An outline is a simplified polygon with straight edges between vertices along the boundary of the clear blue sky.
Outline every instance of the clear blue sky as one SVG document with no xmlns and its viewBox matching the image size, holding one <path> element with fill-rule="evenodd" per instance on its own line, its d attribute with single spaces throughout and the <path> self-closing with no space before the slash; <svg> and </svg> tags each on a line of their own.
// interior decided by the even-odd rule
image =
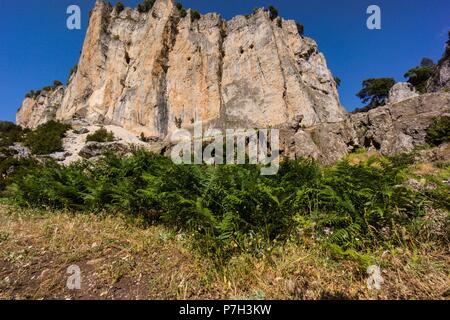
<svg viewBox="0 0 450 320">
<path fill-rule="evenodd" d="M 321 51 L 325 53 L 329 67 L 335 75 L 343 79 L 340 91 L 342 103 L 349 111 L 362 105 L 355 95 L 361 87 L 362 80 L 372 77 L 392 77 L 401 82 L 405 71 L 419 63 L 422 57 L 427 56 L 436 61 L 441 57 L 450 27 L 450 0 L 251 0 L 181 0 L 185 7 L 195 8 L 203 13 L 214 11 L 229 19 L 235 15 L 249 13 L 255 7 L 275 5 L 283 17 L 297 20 L 305 25 L 305 33 L 317 41 Z M 16 110 L 20 105 L 26 92 L 51 84 L 55 78 L 65 82 L 69 71 L 78 61 L 87 25 L 88 13 L 95 2 L 94 0 L 28 0 L 24 1 L 0 0 L 0 71 L 0 120 L 14 120 Z M 82 10 L 82 30 L 70 31 L 66 29 L 66 8 L 73 3 L 79 5 Z M 366 27 L 366 8 L 373 3 L 379 5 L 382 10 L 382 30 L 369 31 Z M 135 0 L 121 0 L 126 6 L 134 6 L 141 1 Z"/>
</svg>

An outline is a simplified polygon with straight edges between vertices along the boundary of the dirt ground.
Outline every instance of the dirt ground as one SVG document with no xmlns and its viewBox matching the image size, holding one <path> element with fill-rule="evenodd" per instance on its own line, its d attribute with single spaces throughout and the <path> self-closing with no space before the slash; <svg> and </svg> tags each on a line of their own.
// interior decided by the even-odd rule
<svg viewBox="0 0 450 320">
<path fill-rule="evenodd" d="M 0 299 L 220 299 L 450 299 L 450 256 L 448 251 L 425 245 L 415 250 L 399 249 L 374 253 L 382 271 L 383 282 L 380 290 L 367 288 L 367 274 L 355 261 L 336 260 L 324 253 L 320 246 L 311 242 L 287 245 L 260 259 L 245 255 L 234 258 L 220 270 L 212 262 L 190 250 L 188 235 L 173 232 L 160 226 L 142 227 L 119 216 L 103 216 L 26 210 L 1 204 L 0 209 Z M 72 274 L 67 272 L 70 265 L 79 267 L 81 278 L 81 290 L 70 290 L 66 285 Z"/>
</svg>

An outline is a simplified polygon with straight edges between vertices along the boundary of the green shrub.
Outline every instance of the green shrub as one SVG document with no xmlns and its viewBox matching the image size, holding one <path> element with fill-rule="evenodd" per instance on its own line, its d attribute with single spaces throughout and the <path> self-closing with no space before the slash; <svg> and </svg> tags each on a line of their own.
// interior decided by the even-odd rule
<svg viewBox="0 0 450 320">
<path fill-rule="evenodd" d="M 155 0 L 144 0 L 143 3 L 140 4 L 139 3 L 137 8 L 140 13 L 145 13 L 149 12 L 152 8 L 155 2 Z"/>
<path fill-rule="evenodd" d="M 73 67 L 72 68 L 69 73 L 69 75 L 67 79 L 67 83 L 69 83 L 70 79 L 71 79 L 72 75 L 76 73 L 78 69 L 78 65 L 77 64 Z"/>
<path fill-rule="evenodd" d="M 4 121 L 0 121 L 0 152 L 2 152 L 2 148 L 7 147 L 12 145 L 16 142 L 20 142 L 23 140 L 23 136 L 26 131 L 25 129 L 25 131 L 19 126 L 11 122 Z"/>
<path fill-rule="evenodd" d="M 191 21 L 193 22 L 200 19 L 201 18 L 201 14 L 197 11 L 195 10 L 191 10 Z"/>
<path fill-rule="evenodd" d="M 269 5 L 268 11 L 269 9 L 270 19 L 273 20 L 277 18 L 279 13 L 278 14 L 278 10 L 275 7 L 271 5 L 270 7 Z"/>
<path fill-rule="evenodd" d="M 117 2 L 115 6 L 116 13 L 119 14 L 122 12 L 125 8 L 124 4 L 121 2 Z"/>
<path fill-rule="evenodd" d="M 434 120 L 433 124 L 427 129 L 427 135 L 426 139 L 428 143 L 437 146 L 445 142 L 450 142 L 450 116 L 444 116 L 438 118 Z"/>
<path fill-rule="evenodd" d="M 62 82 L 58 80 L 54 80 L 53 85 L 54 88 L 64 85 L 63 84 Z"/>
<path fill-rule="evenodd" d="M 25 141 L 25 145 L 30 148 L 32 153 L 38 155 L 46 155 L 63 150 L 63 139 L 67 130 L 72 126 L 53 121 L 49 121 L 26 135 Z"/>
<path fill-rule="evenodd" d="M 113 133 L 112 132 L 108 132 L 105 128 L 101 128 L 94 132 L 94 133 L 87 136 L 86 141 L 89 142 L 113 142 L 115 138 Z"/>
<path fill-rule="evenodd" d="M 356 95 L 361 99 L 363 103 L 369 103 L 366 107 L 366 109 L 372 109 L 381 106 L 385 105 L 389 95 L 390 90 L 395 84 L 395 80 L 392 78 L 370 78 L 362 82 L 363 88 Z"/>
</svg>

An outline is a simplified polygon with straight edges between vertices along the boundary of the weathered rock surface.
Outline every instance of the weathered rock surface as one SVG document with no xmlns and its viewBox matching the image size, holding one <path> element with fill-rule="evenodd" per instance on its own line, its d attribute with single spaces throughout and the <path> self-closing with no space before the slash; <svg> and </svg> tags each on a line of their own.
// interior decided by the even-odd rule
<svg viewBox="0 0 450 320">
<path fill-rule="evenodd" d="M 352 115 L 352 120 L 360 146 L 368 147 L 372 146 L 379 150 L 385 155 L 404 152 L 412 150 L 416 146 L 425 143 L 426 134 L 426 130 L 432 123 L 435 118 L 444 115 L 450 115 L 450 94 L 446 93 L 436 93 L 434 94 L 426 94 L 394 104 L 389 105 L 371 110 L 367 113 Z"/>
<path fill-rule="evenodd" d="M 55 119 L 57 111 L 61 106 L 65 90 L 64 86 L 59 86 L 48 91 L 41 91 L 41 93 L 34 97 L 26 98 L 23 102 L 21 107 L 18 111 L 16 117 L 16 123 L 24 127 L 34 128 L 51 120 Z"/>
<path fill-rule="evenodd" d="M 409 83 L 403 82 L 399 82 L 394 85 L 391 89 L 389 93 L 388 103 L 390 104 L 394 104 L 411 98 L 416 97 L 419 95 L 416 91 L 414 87 Z"/>
<path fill-rule="evenodd" d="M 80 150 L 79 154 L 82 158 L 89 159 L 103 155 L 107 152 L 113 152 L 120 155 L 125 155 L 129 153 L 130 149 L 128 145 L 120 142 L 109 142 L 105 143 L 97 142 L 87 142 L 85 146 Z"/>
</svg>

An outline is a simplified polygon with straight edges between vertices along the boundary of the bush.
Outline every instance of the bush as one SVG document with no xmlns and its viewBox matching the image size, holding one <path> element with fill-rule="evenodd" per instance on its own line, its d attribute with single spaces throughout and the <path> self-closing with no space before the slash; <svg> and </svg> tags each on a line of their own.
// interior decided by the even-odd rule
<svg viewBox="0 0 450 320">
<path fill-rule="evenodd" d="M 420 65 L 416 67 L 411 69 L 406 73 L 405 73 L 404 77 L 408 79 L 407 81 L 413 85 L 418 92 L 422 93 L 426 93 L 428 80 L 433 76 L 435 68 L 434 62 L 428 58 L 423 58 Z"/>
<path fill-rule="evenodd" d="M 278 11 L 275 7 L 271 5 L 270 7 L 269 5 L 268 11 L 269 9 L 270 19 L 272 20 L 276 19 L 278 16 Z"/>
<path fill-rule="evenodd" d="M 116 13 L 119 14 L 122 12 L 125 8 L 124 4 L 121 2 L 117 2 L 115 6 Z"/>
<path fill-rule="evenodd" d="M 191 10 L 191 21 L 193 22 L 200 19 L 201 18 L 201 14 L 197 11 L 195 10 Z"/>
<path fill-rule="evenodd" d="M 303 36 L 304 34 L 304 25 L 300 24 L 301 23 L 296 22 L 296 24 L 299 35 Z"/>
<path fill-rule="evenodd" d="M 428 143 L 437 146 L 445 142 L 450 142 L 450 116 L 444 116 L 438 118 L 434 120 L 433 124 L 427 129 L 427 135 L 426 139 Z"/>
<path fill-rule="evenodd" d="M 56 88 L 63 85 L 63 84 L 62 82 L 58 80 L 54 80 L 53 85 L 54 88 Z"/>
<path fill-rule="evenodd" d="M 112 132 L 108 132 L 105 128 L 101 128 L 94 132 L 94 133 L 87 136 L 86 141 L 89 142 L 113 142 L 115 138 L 113 133 Z"/>
<path fill-rule="evenodd" d="M 362 101 L 364 103 L 369 103 L 366 108 L 371 109 L 385 105 L 388 98 L 390 89 L 394 86 L 395 82 L 394 78 L 372 78 L 363 81 L 363 89 L 358 92 L 357 95 Z"/>
<path fill-rule="evenodd" d="M 144 0 L 143 3 L 139 4 L 137 8 L 140 13 L 145 13 L 149 12 L 152 8 L 155 2 L 155 0 Z"/>
<path fill-rule="evenodd" d="M 69 130 L 72 126 L 53 121 L 49 121 L 26 135 L 25 141 L 25 145 L 30 148 L 32 153 L 38 155 L 46 155 L 63 150 L 63 139 L 67 130 Z"/>
</svg>

